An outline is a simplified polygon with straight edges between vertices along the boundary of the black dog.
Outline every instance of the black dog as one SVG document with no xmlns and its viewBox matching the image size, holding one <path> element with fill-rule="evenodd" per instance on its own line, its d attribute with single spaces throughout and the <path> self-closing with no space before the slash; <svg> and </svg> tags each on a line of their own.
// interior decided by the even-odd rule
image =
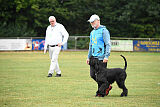
<svg viewBox="0 0 160 107">
<path fill-rule="evenodd" d="M 124 69 L 119 68 L 115 68 L 109 69 L 105 68 L 102 66 L 101 65 L 103 64 L 99 64 L 104 62 L 99 61 L 97 58 L 91 57 L 89 63 L 91 65 L 95 67 L 96 73 L 96 80 L 98 84 L 101 84 L 100 88 L 99 86 L 98 88 L 97 95 L 103 97 L 104 97 L 106 93 L 106 89 L 109 88 L 109 85 L 115 82 L 113 81 L 117 81 L 116 82 L 119 87 L 119 88 L 123 89 L 123 91 L 120 96 L 123 97 L 123 96 L 127 96 L 128 92 L 128 90 L 125 85 L 125 80 L 127 76 L 126 72 L 127 64 L 126 58 L 122 55 L 121 54 L 121 58 L 122 56 L 125 62 L 125 66 Z"/>
</svg>

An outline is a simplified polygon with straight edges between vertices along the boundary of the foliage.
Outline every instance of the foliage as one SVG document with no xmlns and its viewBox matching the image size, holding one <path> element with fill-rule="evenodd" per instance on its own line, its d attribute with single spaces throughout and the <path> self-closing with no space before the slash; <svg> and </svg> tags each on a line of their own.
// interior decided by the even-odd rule
<svg viewBox="0 0 160 107">
<path fill-rule="evenodd" d="M 67 48 L 70 49 L 83 49 L 84 50 L 89 48 L 89 37 L 87 38 L 81 38 L 75 37 L 77 38 L 69 38 L 68 42 L 67 43 Z"/>
<path fill-rule="evenodd" d="M 0 35 L 2 37 L 35 37 L 37 35 L 35 31 L 33 29 L 29 29 L 26 24 L 22 25 L 14 25 L 13 23 L 8 25 L 6 23 L 2 23 L 0 27 L 1 30 Z"/>
<path fill-rule="evenodd" d="M 46 28 L 49 24 L 48 22 L 48 18 L 50 15 L 54 15 L 59 23 L 62 23 L 66 28 L 70 35 L 89 35 L 92 29 L 87 21 L 92 14 L 98 14 L 101 19 L 101 23 L 107 27 L 111 34 L 111 36 L 124 37 L 160 37 L 160 10 L 160 2 L 155 0 L 0 0 L 0 19 L 1 19 L 0 23 L 5 23 L 9 26 L 10 24 L 15 25 L 22 25 L 24 24 L 27 28 L 29 32 L 35 31 L 37 36 L 45 36 L 45 32 Z M 1 36 L 6 36 L 11 35 L 6 33 Z M 17 33 L 18 35 L 25 36 Z M 0 32 L 2 34 L 2 29 Z"/>
</svg>

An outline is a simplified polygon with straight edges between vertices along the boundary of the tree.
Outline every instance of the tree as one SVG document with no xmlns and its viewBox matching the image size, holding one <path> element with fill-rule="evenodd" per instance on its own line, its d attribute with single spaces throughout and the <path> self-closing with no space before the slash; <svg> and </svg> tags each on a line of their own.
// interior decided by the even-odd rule
<svg viewBox="0 0 160 107">
<path fill-rule="evenodd" d="M 160 33 L 160 7 L 160 2 L 155 0 L 99 0 L 0 0 L 0 18 L 1 18 L 0 22 L 1 26 L 0 26 L 3 30 L 0 31 L 0 36 L 28 36 L 44 36 L 45 34 L 46 28 L 49 24 L 48 19 L 49 16 L 54 15 L 59 23 L 62 23 L 66 28 L 70 35 L 88 35 L 92 29 L 90 25 L 87 21 L 92 14 L 96 14 L 100 16 L 102 25 L 105 25 L 110 32 L 111 36 L 122 37 L 159 37 Z M 9 32 L 15 31 L 18 32 L 13 34 L 3 31 L 7 31 L 9 29 L 13 29 Z M 18 31 L 28 32 L 24 34 Z"/>
</svg>

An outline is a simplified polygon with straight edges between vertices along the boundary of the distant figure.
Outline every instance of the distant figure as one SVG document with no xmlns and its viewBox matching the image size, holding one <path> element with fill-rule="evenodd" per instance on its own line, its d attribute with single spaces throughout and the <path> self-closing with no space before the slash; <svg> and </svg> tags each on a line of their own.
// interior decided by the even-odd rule
<svg viewBox="0 0 160 107">
<path fill-rule="evenodd" d="M 67 42 L 69 35 L 65 28 L 62 24 L 56 22 L 56 18 L 54 16 L 50 16 L 49 19 L 50 25 L 47 27 L 45 40 L 44 53 L 45 54 L 47 50 L 48 47 L 49 49 L 49 54 L 51 61 L 50 68 L 48 74 L 47 78 L 48 77 L 52 77 L 52 76 L 54 72 L 55 70 L 56 72 L 56 77 L 61 77 L 61 71 L 59 67 L 58 60 L 58 56 L 60 52 L 61 48 L 61 46 L 65 44 Z"/>
<path fill-rule="evenodd" d="M 34 46 L 34 50 L 38 50 L 39 48 L 39 41 L 35 41 L 34 43 L 33 41 Z"/>
</svg>

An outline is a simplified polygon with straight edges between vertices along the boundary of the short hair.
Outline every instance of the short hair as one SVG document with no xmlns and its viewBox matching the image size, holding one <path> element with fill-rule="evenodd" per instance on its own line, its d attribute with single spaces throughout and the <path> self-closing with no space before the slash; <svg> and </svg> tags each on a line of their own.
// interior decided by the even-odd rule
<svg viewBox="0 0 160 107">
<path fill-rule="evenodd" d="M 50 21 L 52 19 L 53 20 L 57 19 L 53 16 L 50 16 L 48 20 Z"/>
</svg>

